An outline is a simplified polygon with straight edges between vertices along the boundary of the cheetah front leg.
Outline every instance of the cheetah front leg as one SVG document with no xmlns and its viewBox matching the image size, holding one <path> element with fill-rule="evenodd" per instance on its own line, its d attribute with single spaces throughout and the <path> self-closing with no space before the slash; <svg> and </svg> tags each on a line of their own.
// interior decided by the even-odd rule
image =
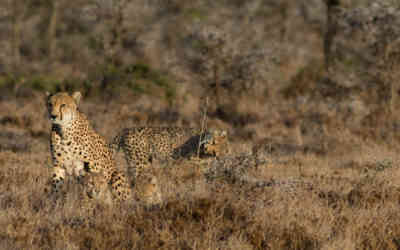
<svg viewBox="0 0 400 250">
<path fill-rule="evenodd" d="M 124 148 L 124 154 L 127 165 L 127 172 L 131 182 L 131 185 L 134 186 L 135 180 L 138 173 L 140 173 L 143 164 L 140 164 L 144 162 L 147 163 L 148 160 L 144 157 L 140 157 L 141 153 L 139 150 L 135 150 L 134 148 Z"/>
<path fill-rule="evenodd" d="M 142 168 L 146 168 L 151 163 L 150 156 L 150 147 L 149 143 L 146 138 L 141 138 L 134 137 L 132 138 L 126 138 L 123 140 L 124 142 L 121 147 L 123 150 L 124 156 L 128 167 L 127 171 L 132 184 L 133 185 L 135 181 L 136 177 L 142 170 Z"/>
<path fill-rule="evenodd" d="M 60 133 L 61 132 L 53 130 L 51 134 L 50 145 L 50 149 L 53 166 L 52 171 L 51 183 L 53 192 L 58 193 L 63 185 L 65 180 L 66 170 L 65 171 L 64 153 L 62 149 L 62 146 Z"/>
<path fill-rule="evenodd" d="M 62 157 L 63 154 L 55 152 L 53 155 L 53 168 L 52 181 L 53 191 L 58 192 L 62 187 L 65 181 L 66 175 L 72 176 L 72 175 L 76 177 L 78 181 L 85 175 L 84 166 L 84 162 L 77 160 L 79 161 L 66 161 Z"/>
<path fill-rule="evenodd" d="M 128 166 L 129 166 L 128 172 L 131 173 L 134 171 L 133 175 L 131 175 L 133 178 L 134 192 L 136 199 L 140 200 L 149 206 L 160 204 L 162 202 L 162 198 L 160 186 L 157 178 L 152 168 L 152 164 L 150 160 L 148 155 L 137 151 L 133 151 L 129 156 Z M 137 159 L 132 159 L 135 155 Z"/>
<path fill-rule="evenodd" d="M 131 182 L 131 184 L 134 188 L 134 196 L 139 200 L 143 201 L 146 205 L 150 205 L 150 206 L 162 203 L 162 197 L 160 187 L 157 178 L 154 174 L 151 167 L 151 162 L 149 158 L 150 156 L 138 148 L 130 148 L 124 151 L 126 160 L 128 167 L 128 172 Z"/>
<path fill-rule="evenodd" d="M 52 178 L 51 182 L 53 191 L 56 193 L 58 193 L 62 186 L 63 186 L 65 178 L 65 169 L 58 165 L 54 165 L 52 169 Z"/>
<path fill-rule="evenodd" d="M 111 183 L 111 188 L 114 198 L 115 198 L 120 201 L 125 201 L 131 198 L 131 191 L 130 186 L 127 180 L 123 174 L 117 171 L 114 171 L 111 176 L 110 185 Z"/>
<path fill-rule="evenodd" d="M 127 172 L 129 176 L 130 180 L 131 186 L 135 186 L 136 185 L 136 181 L 138 177 L 148 170 L 151 169 L 151 163 L 147 157 L 143 155 L 141 155 L 141 152 L 135 151 L 129 151 L 125 152 L 125 157 L 128 167 Z"/>
</svg>

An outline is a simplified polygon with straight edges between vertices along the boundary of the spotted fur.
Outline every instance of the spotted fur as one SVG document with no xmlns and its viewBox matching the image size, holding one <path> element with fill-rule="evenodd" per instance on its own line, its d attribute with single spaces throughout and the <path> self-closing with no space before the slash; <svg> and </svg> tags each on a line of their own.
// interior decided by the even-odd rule
<svg viewBox="0 0 400 250">
<path fill-rule="evenodd" d="M 151 174 L 151 164 L 154 159 L 176 158 L 198 156 L 202 157 L 207 156 L 218 156 L 226 151 L 227 143 L 227 135 L 226 131 L 215 130 L 215 131 L 202 132 L 198 129 L 177 127 L 135 127 L 123 129 L 114 139 L 110 146 L 115 154 L 122 147 L 128 167 L 128 173 L 131 178 L 131 182 L 134 186 L 138 197 L 143 197 L 152 204 L 157 203 L 161 200 L 160 187 L 158 186 L 156 177 Z"/>
<path fill-rule="evenodd" d="M 56 193 L 64 182 L 66 176 L 74 176 L 78 178 L 93 174 L 93 178 L 88 178 L 92 188 L 89 187 L 88 196 L 99 197 L 100 189 L 104 191 L 111 191 L 114 200 L 126 200 L 130 195 L 130 188 L 123 174 L 117 171 L 112 153 L 105 140 L 93 129 L 85 115 L 77 109 L 81 96 L 80 92 L 76 92 L 71 96 L 66 92 L 62 92 L 52 95 L 47 92 L 47 102 L 48 112 L 52 125 L 50 141 L 50 149 L 53 162 L 53 169 L 52 184 Z"/>
<path fill-rule="evenodd" d="M 123 129 L 114 139 L 110 146 L 114 154 L 122 148 L 128 165 L 129 171 L 132 176 L 138 176 L 150 166 L 153 159 L 177 158 L 186 157 L 186 158 L 198 155 L 201 157 L 208 156 L 218 156 L 226 151 L 227 143 L 227 135 L 226 131 L 215 130 L 202 133 L 199 129 L 178 127 L 136 127 Z"/>
</svg>

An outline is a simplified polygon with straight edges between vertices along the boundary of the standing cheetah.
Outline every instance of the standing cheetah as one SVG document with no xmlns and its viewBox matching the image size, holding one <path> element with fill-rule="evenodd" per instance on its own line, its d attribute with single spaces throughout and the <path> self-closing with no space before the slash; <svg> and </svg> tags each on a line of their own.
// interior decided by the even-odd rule
<svg viewBox="0 0 400 250">
<path fill-rule="evenodd" d="M 100 197 L 99 192 L 104 186 L 108 192 L 110 188 L 113 200 L 124 201 L 130 196 L 130 188 L 127 184 L 124 176 L 117 171 L 112 153 L 105 140 L 93 129 L 85 115 L 79 111 L 78 106 L 81 96 L 80 92 L 76 92 L 71 96 L 67 93 L 61 92 L 54 95 L 47 93 L 47 105 L 49 117 L 52 124 L 50 143 L 51 154 L 53 162 L 53 169 L 52 184 L 55 191 L 57 192 L 68 174 L 78 177 L 83 177 L 86 175 L 94 175 L 87 178 L 91 187 L 87 187 L 89 197 Z"/>
<path fill-rule="evenodd" d="M 115 154 L 122 147 L 128 167 L 128 172 L 132 179 L 132 183 L 134 183 L 137 196 L 152 204 L 161 202 L 161 197 L 157 179 L 152 174 L 151 164 L 154 159 L 188 157 L 199 155 L 200 156 L 218 156 L 222 154 L 226 151 L 227 143 L 227 131 L 216 130 L 209 132 L 202 132 L 198 129 L 178 127 L 135 127 L 123 129 L 114 139 L 110 146 Z"/>
</svg>

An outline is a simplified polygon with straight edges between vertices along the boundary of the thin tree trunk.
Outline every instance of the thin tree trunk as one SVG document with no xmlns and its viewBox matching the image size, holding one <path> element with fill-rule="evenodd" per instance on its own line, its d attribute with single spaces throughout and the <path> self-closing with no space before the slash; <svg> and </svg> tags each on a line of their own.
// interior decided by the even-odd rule
<svg viewBox="0 0 400 250">
<path fill-rule="evenodd" d="M 215 91 L 216 103 L 217 109 L 220 108 L 221 108 L 220 97 L 220 83 L 219 76 L 219 72 L 218 67 L 220 66 L 216 63 L 213 68 L 214 79 L 215 83 Z"/>
<path fill-rule="evenodd" d="M 288 1 L 284 1 L 281 5 L 280 8 L 280 12 L 282 20 L 282 23 L 280 33 L 280 39 L 282 43 L 286 42 L 287 40 L 288 31 L 290 23 L 289 20 L 289 3 Z"/>
<path fill-rule="evenodd" d="M 325 0 L 327 8 L 326 17 L 327 15 L 326 30 L 324 40 L 324 46 L 325 68 L 328 73 L 331 65 L 331 46 L 334 38 L 337 32 L 337 28 L 334 21 L 335 9 L 336 7 L 340 5 L 340 1 L 338 0 Z"/>
<path fill-rule="evenodd" d="M 15 74 L 18 70 L 20 66 L 21 58 L 20 50 L 21 40 L 21 19 L 23 16 L 23 12 L 22 7 L 19 0 L 11 0 L 11 7 L 13 11 L 12 20 L 12 59 L 13 57 L 12 68 L 12 69 Z"/>
<path fill-rule="evenodd" d="M 47 37 L 48 51 L 48 56 L 50 63 L 50 69 L 52 69 L 56 56 L 55 57 L 56 52 L 57 42 L 56 33 L 58 24 L 58 20 L 59 10 L 60 0 L 53 0 L 52 4 L 52 8 L 50 18 Z"/>
</svg>

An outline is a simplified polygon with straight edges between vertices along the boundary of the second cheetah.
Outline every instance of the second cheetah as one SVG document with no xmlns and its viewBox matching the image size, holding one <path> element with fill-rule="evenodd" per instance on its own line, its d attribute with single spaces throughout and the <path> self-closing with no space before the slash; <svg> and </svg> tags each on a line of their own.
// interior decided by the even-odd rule
<svg viewBox="0 0 400 250">
<path fill-rule="evenodd" d="M 224 130 L 217 130 L 202 132 L 198 129 L 181 127 L 136 127 L 123 129 L 114 139 L 110 146 L 115 154 L 122 147 L 128 167 L 128 173 L 131 177 L 136 191 L 144 189 L 147 186 L 151 187 L 153 197 L 146 200 L 160 200 L 160 191 L 155 177 L 149 177 L 151 170 L 151 164 L 154 159 L 160 159 L 171 158 L 175 159 L 183 157 L 188 158 L 197 155 L 201 157 L 210 156 L 219 156 L 227 152 L 227 132 Z M 151 197 L 149 190 L 145 190 L 145 197 Z M 144 187 L 139 187 L 136 185 L 144 185 Z M 146 184 L 146 180 L 150 182 Z"/>
</svg>

